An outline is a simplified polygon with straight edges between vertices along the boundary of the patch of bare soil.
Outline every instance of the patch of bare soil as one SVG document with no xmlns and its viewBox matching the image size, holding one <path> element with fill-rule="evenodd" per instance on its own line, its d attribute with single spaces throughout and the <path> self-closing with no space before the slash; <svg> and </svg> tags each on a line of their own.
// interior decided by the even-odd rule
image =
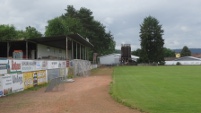
<svg viewBox="0 0 201 113">
<path fill-rule="evenodd" d="M 45 92 L 45 87 L 40 89 L 36 91 L 27 91 L 20 93 L 11 95 L 6 97 L 0 98 L 0 113 L 140 113 L 139 111 L 132 109 L 118 103 L 114 100 L 112 98 L 109 93 L 109 85 L 112 79 L 112 78 L 111 74 L 113 69 L 111 68 L 101 68 L 94 71 L 93 71 L 91 76 L 74 78 L 75 82 L 71 83 L 65 83 L 60 86 L 52 91 L 50 92 Z"/>
</svg>

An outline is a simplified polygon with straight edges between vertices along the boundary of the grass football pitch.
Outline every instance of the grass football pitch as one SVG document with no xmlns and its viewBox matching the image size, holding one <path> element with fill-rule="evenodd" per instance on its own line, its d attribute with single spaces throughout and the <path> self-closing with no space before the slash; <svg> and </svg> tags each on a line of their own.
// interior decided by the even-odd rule
<svg viewBox="0 0 201 113">
<path fill-rule="evenodd" d="M 201 66 L 119 66 L 114 68 L 113 77 L 113 81 L 111 87 L 111 94 L 117 101 L 121 102 L 126 105 L 149 113 L 201 113 Z"/>
</svg>

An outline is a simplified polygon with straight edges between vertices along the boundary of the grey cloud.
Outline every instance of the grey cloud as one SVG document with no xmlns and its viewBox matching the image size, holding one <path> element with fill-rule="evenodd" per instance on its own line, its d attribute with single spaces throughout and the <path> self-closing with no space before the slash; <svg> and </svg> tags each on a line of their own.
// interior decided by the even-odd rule
<svg viewBox="0 0 201 113">
<path fill-rule="evenodd" d="M 51 19 L 64 13 L 67 5 L 73 5 L 77 10 L 81 7 L 85 7 L 91 10 L 93 13 L 94 18 L 102 23 L 106 26 L 107 31 L 111 31 L 117 44 L 116 48 L 120 49 L 122 43 L 127 43 L 131 44 L 132 50 L 140 48 L 139 33 L 140 29 L 140 25 L 143 21 L 144 18 L 150 15 L 158 19 L 164 30 L 165 31 L 163 37 L 165 41 L 165 46 L 168 48 L 181 48 L 185 45 L 191 48 L 196 48 L 200 47 L 201 35 L 201 14 L 200 10 L 201 2 L 200 0 L 181 0 L 183 1 L 175 0 L 126 0 L 99 0 L 101 1 L 94 0 L 90 0 L 86 1 L 82 0 L 36 0 L 32 1 L 24 0 L 0 0 L 0 6 L 2 10 L 0 12 L 0 24 L 12 24 L 19 29 L 23 29 L 27 26 L 31 26 L 35 27 L 42 32 L 44 32 L 47 21 Z"/>
</svg>

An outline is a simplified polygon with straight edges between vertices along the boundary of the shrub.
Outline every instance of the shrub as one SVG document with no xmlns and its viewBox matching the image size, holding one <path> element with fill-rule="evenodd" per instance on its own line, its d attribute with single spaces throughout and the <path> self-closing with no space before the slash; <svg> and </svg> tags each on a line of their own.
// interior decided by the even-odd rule
<svg viewBox="0 0 201 113">
<path fill-rule="evenodd" d="M 179 62 L 177 62 L 176 65 L 181 65 L 181 63 Z"/>
</svg>

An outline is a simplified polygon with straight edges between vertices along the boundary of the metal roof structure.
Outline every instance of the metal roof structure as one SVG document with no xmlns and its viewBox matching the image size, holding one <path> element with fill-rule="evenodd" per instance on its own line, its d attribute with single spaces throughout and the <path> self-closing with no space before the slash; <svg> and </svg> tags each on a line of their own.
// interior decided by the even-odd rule
<svg viewBox="0 0 201 113">
<path fill-rule="evenodd" d="M 71 50 L 72 58 L 83 58 L 87 56 L 86 54 L 87 48 L 89 48 L 93 49 L 94 47 L 89 41 L 89 40 L 82 37 L 81 35 L 77 34 L 72 34 L 68 35 L 57 36 L 45 37 L 29 39 L 13 40 L 8 40 L 0 41 L 0 57 L 8 57 L 12 56 L 14 50 L 23 50 L 24 53 L 26 58 L 29 58 L 29 54 L 31 50 L 37 50 L 36 45 L 39 44 L 48 46 L 53 47 L 60 49 L 62 49 L 66 51 L 66 58 L 69 57 L 68 54 L 68 50 Z M 79 57 L 78 55 L 79 53 Z"/>
<path fill-rule="evenodd" d="M 201 61 L 201 59 L 199 58 L 198 58 L 191 56 L 184 56 L 186 57 L 181 57 L 174 60 L 172 61 Z"/>
<path fill-rule="evenodd" d="M 92 44 L 80 35 L 78 34 L 72 34 L 65 36 L 66 35 L 59 36 L 43 37 L 41 38 L 27 39 L 27 41 L 36 43 L 45 45 L 58 48 L 65 49 L 66 47 L 66 38 L 68 38 L 68 40 L 72 40 L 76 42 L 81 44 L 82 45 L 92 48 L 95 47 Z"/>
</svg>

